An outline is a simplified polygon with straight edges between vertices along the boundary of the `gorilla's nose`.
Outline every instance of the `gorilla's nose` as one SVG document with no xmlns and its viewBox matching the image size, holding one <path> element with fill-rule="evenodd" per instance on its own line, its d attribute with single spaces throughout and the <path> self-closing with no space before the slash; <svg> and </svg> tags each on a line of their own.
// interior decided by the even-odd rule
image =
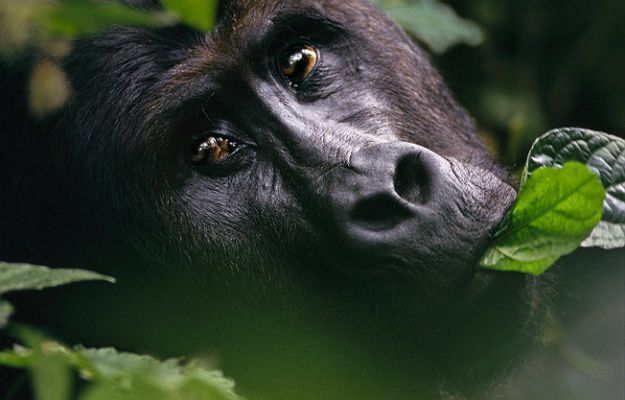
<svg viewBox="0 0 625 400">
<path fill-rule="evenodd" d="M 416 217 L 431 199 L 435 172 L 438 166 L 434 157 L 439 157 L 422 147 L 399 143 L 365 148 L 352 155 L 350 163 L 356 174 L 352 176 L 349 186 L 352 190 L 352 198 L 347 200 L 349 224 L 368 230 L 379 231 L 391 229 L 404 220 Z"/>
<path fill-rule="evenodd" d="M 503 211 L 512 199 L 512 190 L 489 172 L 476 167 L 470 167 L 453 160 L 448 160 L 423 147 L 405 142 L 393 142 L 364 147 L 352 154 L 349 160 L 349 171 L 333 176 L 332 202 L 339 227 L 352 248 L 387 251 L 407 248 L 438 252 L 433 248 L 451 248 L 457 242 L 473 243 L 485 237 L 500 218 Z"/>
<path fill-rule="evenodd" d="M 359 235 L 389 232 L 405 222 L 417 218 L 421 219 L 426 214 L 440 183 L 438 175 L 444 169 L 446 161 L 431 151 L 416 145 L 399 142 L 364 147 L 351 155 L 349 164 L 353 173 L 342 176 L 339 180 L 339 186 L 334 192 L 334 200 L 340 211 L 341 218 L 350 232 Z"/>
</svg>

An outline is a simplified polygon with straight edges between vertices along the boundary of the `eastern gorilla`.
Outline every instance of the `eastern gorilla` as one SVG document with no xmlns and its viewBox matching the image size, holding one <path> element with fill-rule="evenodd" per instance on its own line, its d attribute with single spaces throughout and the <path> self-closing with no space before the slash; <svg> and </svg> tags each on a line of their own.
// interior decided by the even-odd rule
<svg viewBox="0 0 625 400">
<path fill-rule="evenodd" d="M 142 344 L 122 327 L 103 328 L 91 319 L 111 309 L 138 329 L 170 331 L 177 335 L 196 324 L 212 328 L 192 333 L 202 337 L 204 345 L 217 346 L 227 368 L 230 352 L 247 351 L 250 337 L 262 337 L 266 344 L 273 334 L 295 320 L 319 321 L 324 330 L 336 329 L 372 354 L 377 363 L 397 369 L 423 398 L 477 394 L 514 361 L 541 321 L 541 282 L 518 275 L 479 271 L 475 266 L 494 228 L 516 195 L 508 174 L 489 157 L 468 114 L 457 104 L 421 49 L 370 3 L 362 0 L 222 0 L 216 28 L 206 35 L 184 26 L 164 28 L 117 28 L 75 42 L 70 53 L 58 61 L 66 75 L 71 93 L 64 107 L 43 118 L 30 118 L 25 110 L 19 71 L 3 82 L 2 186 L 10 195 L 2 196 L 0 259 L 58 266 L 82 267 L 115 275 L 120 282 L 114 287 L 91 285 L 80 294 L 87 297 L 96 288 L 103 293 L 85 304 L 62 298 L 85 313 L 27 315 L 24 319 L 42 318 L 53 329 L 71 314 L 82 322 L 63 338 L 177 354 L 188 349 L 184 344 Z M 153 305 L 161 326 L 132 314 L 135 304 Z M 270 359 L 278 364 L 289 350 L 278 341 Z M 87 339 L 77 332 L 91 328 L 103 336 Z M 246 362 L 259 367 L 262 354 L 250 354 Z M 245 373 L 232 366 L 232 375 L 246 383 Z"/>
</svg>

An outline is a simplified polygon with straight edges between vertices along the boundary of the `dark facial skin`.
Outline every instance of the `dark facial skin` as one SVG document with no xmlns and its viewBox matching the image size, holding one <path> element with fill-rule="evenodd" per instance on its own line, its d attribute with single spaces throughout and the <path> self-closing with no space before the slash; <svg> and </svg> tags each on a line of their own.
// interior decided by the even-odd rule
<svg viewBox="0 0 625 400">
<path fill-rule="evenodd" d="M 504 171 L 493 162 L 478 138 L 472 121 L 453 99 L 421 50 L 397 27 L 365 1 L 238 1 L 222 2 L 217 28 L 207 36 L 183 27 L 154 30 L 120 29 L 77 42 L 62 66 L 71 85 L 71 96 L 64 110 L 48 120 L 36 144 L 47 167 L 35 172 L 43 184 L 29 190 L 50 199 L 51 208 L 33 207 L 39 229 L 29 238 L 33 251 L 14 252 L 19 246 L 4 246 L 5 257 L 49 264 L 90 267 L 132 280 L 135 288 L 152 281 L 146 275 L 200 282 L 206 289 L 205 307 L 228 304 L 243 308 L 256 302 L 292 307 L 294 299 L 330 304 L 331 315 L 356 315 L 358 330 L 367 324 L 389 336 L 381 341 L 417 342 L 441 333 L 475 298 L 471 294 L 477 285 L 483 291 L 491 277 L 477 271 L 476 264 L 494 228 L 515 197 Z"/>
</svg>

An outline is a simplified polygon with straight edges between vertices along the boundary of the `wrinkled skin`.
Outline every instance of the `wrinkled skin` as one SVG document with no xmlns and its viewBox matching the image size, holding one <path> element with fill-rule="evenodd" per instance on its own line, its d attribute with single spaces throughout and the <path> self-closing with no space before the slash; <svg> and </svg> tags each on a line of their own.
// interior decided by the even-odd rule
<svg viewBox="0 0 625 400">
<path fill-rule="evenodd" d="M 183 298 L 173 288 L 199 286 L 202 297 L 193 301 L 201 318 L 219 320 L 215 307 L 246 313 L 265 306 L 277 313 L 304 315 L 312 304 L 324 321 L 344 323 L 355 336 L 375 336 L 371 350 L 412 360 L 414 371 L 433 369 L 423 354 L 432 352 L 438 360 L 448 357 L 435 350 L 452 345 L 467 351 L 440 363 L 445 376 L 433 379 L 434 393 L 444 384 L 452 392 L 463 390 L 463 382 L 477 379 L 485 382 L 498 372 L 481 367 L 461 372 L 460 359 L 491 352 L 499 357 L 506 352 L 479 347 L 493 338 L 464 338 L 480 315 L 498 315 L 495 307 L 524 303 L 525 278 L 478 271 L 476 265 L 493 229 L 515 197 L 506 173 L 492 161 L 478 138 L 472 121 L 453 99 L 422 51 L 396 26 L 365 1 L 222 1 L 217 28 L 207 36 L 182 26 L 162 29 L 119 29 L 77 42 L 62 63 L 72 94 L 62 111 L 15 129 L 29 133 L 5 134 L 5 170 L 14 172 L 2 180 L 17 194 L 3 206 L 15 217 L 3 221 L 0 254 L 6 260 L 91 268 L 118 276 L 120 293 L 145 289 L 144 301 L 158 308 L 164 292 Z M 277 67 L 286 49 L 299 43 L 316 47 L 320 59 L 309 78 L 294 88 Z M 197 138 L 216 133 L 241 143 L 236 151 L 222 161 L 206 166 L 194 166 L 189 156 Z M 486 332 L 520 332 L 530 308 L 516 306 L 491 324 L 478 324 Z"/>
</svg>

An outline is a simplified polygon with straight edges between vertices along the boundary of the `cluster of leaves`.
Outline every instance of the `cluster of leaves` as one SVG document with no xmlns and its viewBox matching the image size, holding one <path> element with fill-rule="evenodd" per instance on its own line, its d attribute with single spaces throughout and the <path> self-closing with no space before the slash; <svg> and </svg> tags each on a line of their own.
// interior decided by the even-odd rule
<svg viewBox="0 0 625 400">
<path fill-rule="evenodd" d="M 149 356 L 120 352 L 112 348 L 90 349 L 81 347 L 69 348 L 57 342 L 49 340 L 37 332 L 22 327 L 15 329 L 17 335 L 28 348 L 17 345 L 11 350 L 0 352 L 0 365 L 30 370 L 35 400 L 66 400 L 73 398 L 88 400 L 109 400 L 114 399 L 137 400 L 160 399 L 228 400 L 238 400 L 233 382 L 223 377 L 221 371 L 213 370 L 201 360 L 182 361 L 178 359 L 159 361 Z M 112 278 L 92 272 L 76 269 L 52 269 L 34 265 L 0 263 L 0 295 L 13 291 L 42 289 L 79 281 L 96 280 L 115 282 Z M 13 306 L 0 298 L 0 328 L 6 326 Z M 74 374 L 88 382 L 76 397 L 72 395 Z"/>
<path fill-rule="evenodd" d="M 481 267 L 502 270 L 541 274 L 562 256 L 571 253 L 581 245 L 587 247 L 596 246 L 609 249 L 625 246 L 625 140 L 604 133 L 575 128 L 553 130 L 536 140 L 531 150 L 523 173 L 521 187 L 514 206 L 504 218 L 494 236 L 492 244 L 480 262 Z"/>
<path fill-rule="evenodd" d="M 0 34 L 3 38 L 0 48 L 0 55 L 11 56 L 29 47 L 38 47 L 49 52 L 57 52 L 66 46 L 65 40 L 93 34 L 113 26 L 146 26 L 150 27 L 167 26 L 182 22 L 203 32 L 208 32 L 214 24 L 216 16 L 216 0 L 163 0 L 163 10 L 140 9 L 114 2 L 99 2 L 91 0 L 65 0 L 61 1 L 41 0 L 0 0 Z"/>
<path fill-rule="evenodd" d="M 28 87 L 28 96 L 30 111 L 35 116 L 41 117 L 62 107 L 68 99 L 69 91 L 67 80 L 58 62 L 71 50 L 71 40 L 85 36 L 92 35 L 102 30 L 117 26 L 132 27 L 132 26 L 161 27 L 182 23 L 204 32 L 208 32 L 214 24 L 216 16 L 216 0 L 164 0 L 162 9 L 147 9 L 131 7 L 120 2 L 85 0 L 0 0 L 0 63 L 3 58 L 11 59 L 20 57 L 23 52 L 35 48 L 41 55 L 32 67 L 31 76 Z"/>
</svg>

